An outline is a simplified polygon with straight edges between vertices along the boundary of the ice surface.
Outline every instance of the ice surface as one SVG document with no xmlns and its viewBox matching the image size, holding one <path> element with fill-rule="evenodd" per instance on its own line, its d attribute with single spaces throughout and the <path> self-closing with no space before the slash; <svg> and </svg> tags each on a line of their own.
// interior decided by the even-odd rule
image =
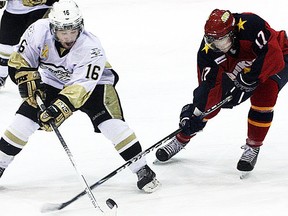
<svg viewBox="0 0 288 216">
<path fill-rule="evenodd" d="M 99 37 L 111 63 L 121 77 L 117 87 L 122 103 L 126 120 L 135 131 L 144 150 L 177 129 L 179 112 L 184 104 L 191 102 L 193 89 L 197 86 L 196 55 L 202 37 L 205 20 L 214 8 L 229 9 L 233 12 L 254 12 L 266 19 L 276 30 L 287 29 L 288 14 L 286 1 L 244 0 L 240 1 L 200 0 L 81 0 L 77 1 L 83 12 L 86 28 Z M 287 216 L 288 186 L 287 103 L 287 88 L 284 88 L 279 96 L 273 124 L 264 145 L 261 149 L 256 167 L 249 178 L 240 180 L 236 165 L 242 151 L 240 147 L 245 143 L 249 102 L 231 110 L 226 110 L 210 121 L 204 131 L 196 136 L 187 147 L 167 164 L 159 165 L 152 164 L 155 158 L 154 151 L 147 156 L 148 163 L 155 171 L 162 185 L 159 190 L 151 194 L 144 194 L 136 188 L 137 177 L 128 168 L 92 191 L 100 205 L 105 208 L 105 200 L 111 198 L 118 203 L 118 216 L 152 216 L 161 215 L 170 216 L 174 215 L 189 216 L 266 216 L 270 215 Z M 83 190 L 76 173 L 55 134 L 37 131 L 30 139 L 28 144 L 8 168 L 0 180 L 0 216 L 41 215 L 57 216 L 100 215 L 95 209 L 86 195 L 61 211 L 42 214 L 40 210 L 44 203 L 60 203 L 68 200 Z M 112 146 L 101 134 L 95 134 L 88 118 L 83 113 L 76 113 L 59 128 L 79 167 L 91 185 L 124 163 Z M 16 110 L 21 101 L 17 88 L 9 79 L 5 88 L 0 91 L 0 104 L 1 116 L 0 131 L 4 131 L 11 121 Z"/>
</svg>

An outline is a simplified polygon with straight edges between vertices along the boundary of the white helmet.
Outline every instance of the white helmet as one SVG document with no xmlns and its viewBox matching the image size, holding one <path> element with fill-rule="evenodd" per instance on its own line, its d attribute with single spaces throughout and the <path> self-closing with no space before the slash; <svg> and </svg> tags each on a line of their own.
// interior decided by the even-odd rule
<svg viewBox="0 0 288 216">
<path fill-rule="evenodd" d="M 72 30 L 77 29 L 81 30 L 78 32 L 82 32 L 84 25 L 83 19 L 82 15 L 78 6 L 74 1 L 70 0 L 60 0 L 59 2 L 55 2 L 53 5 L 51 10 L 48 16 L 50 23 L 50 28 L 53 34 L 55 34 L 55 31 L 60 30 Z"/>
</svg>

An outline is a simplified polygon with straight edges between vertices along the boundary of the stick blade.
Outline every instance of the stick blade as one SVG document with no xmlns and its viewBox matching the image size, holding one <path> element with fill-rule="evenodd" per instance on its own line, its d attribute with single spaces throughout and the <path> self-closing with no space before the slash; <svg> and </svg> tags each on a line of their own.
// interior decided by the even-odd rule
<svg viewBox="0 0 288 216">
<path fill-rule="evenodd" d="M 56 211 L 62 209 L 62 204 L 55 204 L 51 203 L 47 203 L 43 205 L 41 209 L 41 212 L 44 213 L 50 212 L 52 211 Z"/>
</svg>

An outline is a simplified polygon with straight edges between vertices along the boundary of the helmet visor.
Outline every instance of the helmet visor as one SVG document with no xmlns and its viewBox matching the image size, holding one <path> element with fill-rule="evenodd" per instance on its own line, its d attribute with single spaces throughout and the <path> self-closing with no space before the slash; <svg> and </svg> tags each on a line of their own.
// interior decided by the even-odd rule
<svg viewBox="0 0 288 216">
<path fill-rule="evenodd" d="M 84 23 L 83 25 L 83 21 L 82 17 L 80 18 L 75 21 L 71 23 L 62 23 L 54 20 L 50 20 L 51 26 L 51 27 L 54 31 L 59 30 L 75 30 L 77 29 L 82 30 Z"/>
<path fill-rule="evenodd" d="M 205 35 L 204 38 L 205 43 L 213 50 L 216 51 L 220 51 L 225 53 L 229 51 L 229 50 L 232 46 L 232 35 L 230 32 L 222 37 L 218 38 L 212 37 L 214 36 Z"/>
</svg>

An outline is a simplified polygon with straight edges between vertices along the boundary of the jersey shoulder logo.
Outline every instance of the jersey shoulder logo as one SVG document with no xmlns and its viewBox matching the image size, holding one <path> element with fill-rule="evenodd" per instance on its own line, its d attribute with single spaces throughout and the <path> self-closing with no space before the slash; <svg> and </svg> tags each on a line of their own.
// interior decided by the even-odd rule
<svg viewBox="0 0 288 216">
<path fill-rule="evenodd" d="M 49 51 L 48 45 L 46 44 L 45 44 L 41 52 L 41 58 L 46 59 L 48 59 Z"/>
<path fill-rule="evenodd" d="M 244 24 L 248 21 L 246 20 L 243 21 L 241 17 L 240 18 L 238 24 L 237 22 L 238 31 L 239 33 L 241 29 L 244 30 L 246 30 L 244 28 Z"/>
<path fill-rule="evenodd" d="M 34 28 L 35 30 L 34 25 L 30 25 L 28 29 L 27 30 L 27 36 L 30 37 L 34 34 Z"/>
<path fill-rule="evenodd" d="M 202 50 L 200 51 L 203 51 L 207 54 L 210 48 L 210 45 L 205 43 L 205 44 Z"/>
<path fill-rule="evenodd" d="M 102 49 L 96 48 L 92 48 L 90 52 L 90 54 L 91 58 L 95 58 L 101 56 L 103 56 L 103 54 L 101 50 Z"/>
</svg>

